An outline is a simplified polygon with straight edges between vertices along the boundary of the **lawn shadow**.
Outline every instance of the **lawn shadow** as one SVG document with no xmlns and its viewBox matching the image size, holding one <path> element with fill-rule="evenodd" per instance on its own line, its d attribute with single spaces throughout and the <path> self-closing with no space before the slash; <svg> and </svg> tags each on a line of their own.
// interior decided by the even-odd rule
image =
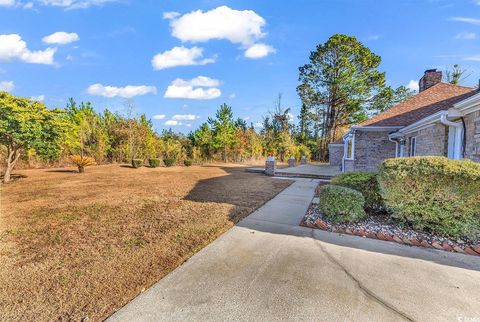
<svg viewBox="0 0 480 322">
<path fill-rule="evenodd" d="M 199 180 L 192 190 L 183 198 L 186 200 L 200 202 L 209 202 L 229 204 L 234 206 L 229 213 L 230 220 L 235 224 L 253 212 L 289 186 L 289 182 L 266 178 L 263 174 L 253 173 L 247 173 L 244 167 L 221 167 L 214 165 L 205 165 L 201 167 L 221 168 L 226 174 L 221 176 L 214 177 Z"/>
<path fill-rule="evenodd" d="M 79 173 L 78 170 L 66 169 L 56 169 L 54 170 L 46 170 L 46 172 L 57 173 Z"/>
<path fill-rule="evenodd" d="M 229 216 L 236 226 L 254 231 L 295 236 L 315 239 L 321 242 L 343 247 L 394 256 L 404 257 L 433 262 L 442 265 L 462 268 L 471 270 L 480 271 L 480 257 L 414 246 L 403 245 L 397 243 L 330 232 L 304 227 L 297 225 L 288 225 L 265 220 L 259 220 L 247 217 L 253 212 L 274 197 L 279 192 L 284 190 L 277 185 L 281 184 L 285 185 L 285 180 L 271 179 L 265 180 L 264 174 L 252 173 L 245 173 L 245 167 L 221 167 L 228 175 L 200 180 L 184 199 L 188 200 L 202 202 L 228 203 L 234 206 L 230 212 Z M 271 185 L 277 186 L 277 193 L 266 194 L 265 190 L 273 190 Z"/>
<path fill-rule="evenodd" d="M 26 178 L 28 177 L 26 175 L 18 174 L 11 174 L 11 181 L 15 181 Z M 0 182 L 3 182 L 4 177 L 3 173 L 1 176 L 0 174 Z"/>
</svg>

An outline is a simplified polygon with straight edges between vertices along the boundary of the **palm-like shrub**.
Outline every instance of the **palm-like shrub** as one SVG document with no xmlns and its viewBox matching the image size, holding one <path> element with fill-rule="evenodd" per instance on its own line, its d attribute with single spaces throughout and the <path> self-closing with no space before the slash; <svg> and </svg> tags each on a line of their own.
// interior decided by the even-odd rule
<svg viewBox="0 0 480 322">
<path fill-rule="evenodd" d="M 70 158 L 71 162 L 77 166 L 78 168 L 78 172 L 80 173 L 84 173 L 85 171 L 85 167 L 90 166 L 96 165 L 96 164 L 95 160 L 91 157 L 78 155 L 72 155 Z"/>
</svg>

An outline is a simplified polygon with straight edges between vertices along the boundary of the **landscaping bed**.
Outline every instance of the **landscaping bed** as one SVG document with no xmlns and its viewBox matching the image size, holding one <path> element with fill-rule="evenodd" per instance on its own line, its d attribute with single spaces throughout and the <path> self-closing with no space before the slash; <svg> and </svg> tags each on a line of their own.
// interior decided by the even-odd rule
<svg viewBox="0 0 480 322">
<path fill-rule="evenodd" d="M 334 178 L 330 185 L 319 187 L 317 194 L 303 221 L 302 225 L 336 232 L 378 239 L 411 245 L 420 246 L 473 255 L 480 255 L 480 164 L 465 160 L 452 160 L 442 157 L 412 157 L 410 158 L 387 159 L 380 165 L 378 173 L 362 172 L 352 172 L 344 173 Z"/>
<path fill-rule="evenodd" d="M 395 242 L 402 244 L 432 248 L 448 251 L 480 256 L 480 240 L 475 241 L 461 240 L 456 241 L 451 239 L 403 227 L 399 223 L 395 223 L 389 216 L 377 214 L 375 215 L 369 215 L 365 218 L 355 223 L 347 223 L 335 224 L 328 221 L 317 208 L 318 202 L 318 198 L 314 198 L 308 209 L 306 214 L 301 223 L 302 226 L 320 229 L 327 231 L 358 236 L 363 237 Z"/>
</svg>

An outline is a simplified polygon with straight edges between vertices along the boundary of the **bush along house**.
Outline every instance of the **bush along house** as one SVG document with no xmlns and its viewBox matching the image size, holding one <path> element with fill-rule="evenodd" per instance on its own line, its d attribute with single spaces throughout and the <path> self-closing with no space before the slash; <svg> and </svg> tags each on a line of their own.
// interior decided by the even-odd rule
<svg viewBox="0 0 480 322">
<path fill-rule="evenodd" d="M 419 82 L 419 93 L 407 100 L 377 115 L 366 121 L 351 127 L 341 140 L 329 145 L 330 159 L 330 164 L 341 166 L 343 172 L 356 171 L 375 171 L 382 161 L 389 158 L 416 156 L 443 156 L 453 159 L 469 159 L 480 163 L 480 89 L 449 84 L 441 82 L 442 72 L 432 69 L 427 70 Z"/>
</svg>

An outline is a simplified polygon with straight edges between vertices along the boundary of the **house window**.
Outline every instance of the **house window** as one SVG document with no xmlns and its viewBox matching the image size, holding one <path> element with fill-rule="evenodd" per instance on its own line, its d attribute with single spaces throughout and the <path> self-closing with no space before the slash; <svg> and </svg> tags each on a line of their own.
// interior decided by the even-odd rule
<svg viewBox="0 0 480 322">
<path fill-rule="evenodd" d="M 410 141 L 409 156 L 412 157 L 414 157 L 416 154 L 416 137 L 412 137 L 411 136 Z"/>
<path fill-rule="evenodd" d="M 345 139 L 344 148 L 344 153 L 345 159 L 349 160 L 353 160 L 354 158 L 354 136 L 352 135 L 353 136 L 349 136 Z"/>
</svg>

